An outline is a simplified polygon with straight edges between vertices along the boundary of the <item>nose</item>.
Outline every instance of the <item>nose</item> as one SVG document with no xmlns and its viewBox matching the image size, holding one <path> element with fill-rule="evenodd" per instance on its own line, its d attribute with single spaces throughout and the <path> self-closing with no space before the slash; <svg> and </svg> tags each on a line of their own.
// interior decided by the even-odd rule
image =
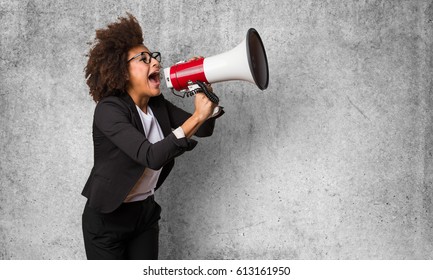
<svg viewBox="0 0 433 280">
<path fill-rule="evenodd" d="M 156 59 L 152 57 L 151 60 L 151 66 L 154 67 L 159 68 L 157 69 L 161 68 L 160 62 Z"/>
</svg>

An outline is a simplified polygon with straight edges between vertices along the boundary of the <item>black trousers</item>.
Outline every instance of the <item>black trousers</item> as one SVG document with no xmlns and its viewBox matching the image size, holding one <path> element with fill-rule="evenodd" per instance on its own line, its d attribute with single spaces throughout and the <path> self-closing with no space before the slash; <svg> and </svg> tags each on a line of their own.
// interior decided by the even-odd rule
<svg viewBox="0 0 433 280">
<path fill-rule="evenodd" d="M 154 259 L 158 259 L 159 226 L 158 222 L 160 218 L 161 208 L 154 200 L 153 195 L 143 201 L 124 203 L 117 209 L 113 212 L 105 214 L 97 212 L 86 204 L 82 217 L 82 223 L 84 242 L 86 253 L 88 259 L 108 260 L 119 259 L 133 259 L 137 260 Z"/>
</svg>

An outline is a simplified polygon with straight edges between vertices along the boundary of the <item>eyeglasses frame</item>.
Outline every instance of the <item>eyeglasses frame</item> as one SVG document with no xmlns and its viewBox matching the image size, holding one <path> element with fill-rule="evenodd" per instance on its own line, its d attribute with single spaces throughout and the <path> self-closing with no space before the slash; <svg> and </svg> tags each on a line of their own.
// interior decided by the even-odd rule
<svg viewBox="0 0 433 280">
<path fill-rule="evenodd" d="M 145 61 L 144 58 L 140 59 L 141 62 L 142 60 L 145 64 L 149 64 L 150 63 L 152 58 L 153 58 L 159 62 L 161 62 L 161 53 L 159 52 L 149 52 L 145 51 L 137 54 L 128 60 L 127 63 L 128 63 L 134 59 L 140 56 L 141 56 L 146 53 L 147 54 L 151 57 L 150 58 L 148 62 Z"/>
</svg>

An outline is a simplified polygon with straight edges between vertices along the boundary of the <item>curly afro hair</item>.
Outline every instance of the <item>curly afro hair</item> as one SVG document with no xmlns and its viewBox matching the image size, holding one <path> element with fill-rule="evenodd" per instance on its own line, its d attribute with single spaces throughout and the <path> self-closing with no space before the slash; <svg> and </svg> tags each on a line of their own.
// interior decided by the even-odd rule
<svg viewBox="0 0 433 280">
<path fill-rule="evenodd" d="M 128 51 L 132 48 L 139 45 L 143 45 L 143 36 L 141 27 L 135 17 L 127 12 L 127 17 L 119 17 L 117 22 L 111 23 L 104 29 L 100 29 L 96 30 L 96 36 L 91 48 L 87 56 L 88 60 L 85 70 L 86 81 L 89 88 L 89 93 L 95 102 L 99 101 L 104 97 L 117 94 L 126 91 L 128 73 L 127 66 L 127 59 Z"/>
</svg>

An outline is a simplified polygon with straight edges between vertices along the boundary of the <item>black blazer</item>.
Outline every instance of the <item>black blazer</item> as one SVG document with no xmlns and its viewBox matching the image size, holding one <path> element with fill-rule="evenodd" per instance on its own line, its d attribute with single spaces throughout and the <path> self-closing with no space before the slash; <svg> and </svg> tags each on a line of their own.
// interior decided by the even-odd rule
<svg viewBox="0 0 433 280">
<path fill-rule="evenodd" d="M 149 104 L 161 128 L 165 138 L 157 143 L 151 144 L 146 138 L 140 117 L 132 98 L 126 93 L 116 95 L 103 98 L 97 105 L 94 112 L 93 129 L 94 157 L 94 165 L 82 193 L 87 198 L 90 207 L 102 213 L 110 213 L 120 206 L 143 172 L 146 167 L 156 170 L 162 168 L 156 187 L 158 189 L 167 177 L 174 165 L 174 158 L 185 152 L 193 149 L 197 144 L 195 140 L 184 138 L 178 140 L 171 130 L 181 125 L 192 115 L 175 106 L 164 98 L 162 94 L 149 100 Z M 199 129 L 195 135 L 200 137 L 204 137 L 212 135 L 216 119 L 209 119 Z"/>
</svg>

